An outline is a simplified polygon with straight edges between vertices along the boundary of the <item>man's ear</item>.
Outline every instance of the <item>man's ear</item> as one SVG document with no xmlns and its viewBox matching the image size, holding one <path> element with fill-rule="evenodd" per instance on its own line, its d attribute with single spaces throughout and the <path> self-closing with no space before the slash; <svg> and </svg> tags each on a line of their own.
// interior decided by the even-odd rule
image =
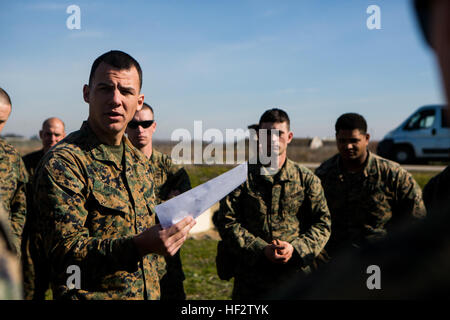
<svg viewBox="0 0 450 320">
<path fill-rule="evenodd" d="M 138 103 L 137 107 L 136 112 L 141 110 L 143 106 L 144 100 L 144 95 L 142 94 L 141 93 L 138 97 Z"/>
<path fill-rule="evenodd" d="M 89 86 L 85 84 L 83 87 L 83 98 L 86 103 L 90 103 L 89 102 L 90 87 Z"/>
<path fill-rule="evenodd" d="M 291 131 L 289 131 L 288 135 L 288 139 L 287 143 L 290 143 L 292 141 L 293 137 L 293 132 Z"/>
<path fill-rule="evenodd" d="M 39 132 L 39 136 L 42 141 L 43 139 L 43 132 L 41 129 Z"/>
<path fill-rule="evenodd" d="M 366 139 L 368 143 L 370 140 L 370 134 L 368 133 L 366 133 Z"/>
</svg>

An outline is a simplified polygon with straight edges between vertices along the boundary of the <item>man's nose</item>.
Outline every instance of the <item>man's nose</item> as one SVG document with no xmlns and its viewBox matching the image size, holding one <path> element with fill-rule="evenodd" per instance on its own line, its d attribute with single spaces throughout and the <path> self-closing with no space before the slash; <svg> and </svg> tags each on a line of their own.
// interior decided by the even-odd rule
<svg viewBox="0 0 450 320">
<path fill-rule="evenodd" d="M 122 96 L 120 92 L 120 90 L 116 89 L 114 91 L 113 89 L 112 97 L 112 101 L 115 106 L 117 106 L 121 104 L 121 96 Z"/>
</svg>

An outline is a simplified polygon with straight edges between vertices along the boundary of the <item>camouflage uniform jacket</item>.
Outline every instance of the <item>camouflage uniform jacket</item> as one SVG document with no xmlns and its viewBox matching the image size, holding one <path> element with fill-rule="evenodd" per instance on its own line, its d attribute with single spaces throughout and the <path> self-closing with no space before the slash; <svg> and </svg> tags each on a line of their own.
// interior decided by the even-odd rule
<svg viewBox="0 0 450 320">
<path fill-rule="evenodd" d="M 13 239 L 8 219 L 8 215 L 0 203 L 0 300 L 14 300 L 22 298 L 22 284 L 21 269 L 19 260 L 15 246 L 12 240 Z"/>
<path fill-rule="evenodd" d="M 157 151 L 153 148 L 151 157 L 149 159 L 150 165 L 152 168 L 153 181 L 155 186 L 156 204 L 159 204 L 169 199 L 168 198 L 170 191 L 177 190 L 183 193 L 191 189 L 189 177 L 185 169 L 179 166 L 173 164 L 171 158 L 167 155 Z"/>
<path fill-rule="evenodd" d="M 55 298 L 109 299 L 158 299 L 160 291 L 158 277 L 153 255 L 148 255 L 141 259 L 132 237 L 155 224 L 154 203 L 154 194 L 146 158 L 141 152 L 134 148 L 127 138 L 123 137 L 124 155 L 122 163 L 103 145 L 85 122 L 79 131 L 72 133 L 63 141 L 46 153 L 36 173 L 34 183 L 34 202 L 37 214 L 36 220 L 39 224 L 37 232 L 32 234 L 32 241 L 36 242 L 36 247 L 44 254 L 51 271 L 51 283 Z M 81 273 L 81 288 L 69 290 L 67 268 L 71 265 L 79 266 Z"/>
<path fill-rule="evenodd" d="M 279 172 L 273 176 L 261 175 L 259 165 L 249 165 L 248 179 L 220 202 L 220 207 L 214 221 L 227 248 L 233 257 L 229 257 L 234 263 L 235 289 L 238 280 L 244 279 L 252 285 L 267 284 L 269 289 L 271 284 L 278 283 L 281 278 L 309 268 L 310 263 L 322 250 L 330 236 L 330 215 L 320 181 L 310 170 L 286 158 L 285 163 Z M 275 239 L 289 242 L 295 250 L 292 257 L 287 264 L 273 264 L 264 256 L 263 249 Z"/>
<path fill-rule="evenodd" d="M 174 164 L 169 156 L 153 149 L 149 162 L 152 169 L 152 174 L 156 197 L 156 204 L 159 204 L 169 199 L 170 192 L 174 190 L 179 190 L 180 194 L 191 189 L 190 179 L 185 169 Z M 157 256 L 159 276 L 161 280 L 161 299 L 181 300 L 185 299 L 185 295 L 183 287 L 183 282 L 185 279 L 180 256 L 180 250 L 173 256 Z"/>
<path fill-rule="evenodd" d="M 33 224 L 32 220 L 33 202 L 33 194 L 32 181 L 37 167 L 44 154 L 44 148 L 33 152 L 26 155 L 22 158 L 29 176 L 29 181 L 26 185 L 27 211 L 27 216 L 29 217 L 26 222 L 24 227 L 22 239 L 22 255 L 23 277 L 24 281 L 23 285 L 24 289 L 24 299 L 30 300 L 34 298 L 38 298 L 39 294 L 35 294 L 35 272 L 31 255 L 29 238 L 31 225 Z M 43 299 L 45 291 L 41 293 Z"/>
<path fill-rule="evenodd" d="M 420 187 L 409 173 L 399 165 L 369 152 L 364 169 L 360 173 L 350 174 L 343 171 L 339 154 L 338 154 L 324 162 L 316 170 L 316 174 L 321 180 L 331 214 L 333 227 L 330 239 L 325 250 L 332 255 L 338 250 L 344 247 L 358 247 L 367 241 L 372 241 L 384 237 L 392 225 L 399 221 L 414 220 L 425 217 L 426 213 Z"/>
<path fill-rule="evenodd" d="M 0 178 L 1 182 L 0 189 L 0 199 L 3 204 L 6 211 L 9 212 L 9 217 L 13 238 L 14 245 L 16 248 L 16 252 L 20 253 L 20 247 L 22 235 L 26 217 L 26 205 L 25 186 L 28 181 L 28 176 L 22 159 L 16 149 L 1 138 L 0 140 Z"/>
<path fill-rule="evenodd" d="M 35 173 L 35 171 L 39 162 L 45 154 L 43 148 L 39 150 L 35 151 L 24 156 L 23 159 L 26 168 L 29 175 L 29 177 L 33 177 Z"/>
</svg>

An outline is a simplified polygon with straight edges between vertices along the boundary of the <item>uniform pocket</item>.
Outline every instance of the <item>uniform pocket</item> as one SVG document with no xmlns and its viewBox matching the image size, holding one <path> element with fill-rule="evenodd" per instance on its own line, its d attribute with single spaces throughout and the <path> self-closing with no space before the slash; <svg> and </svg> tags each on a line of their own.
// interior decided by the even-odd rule
<svg viewBox="0 0 450 320">
<path fill-rule="evenodd" d="M 122 194 L 119 190 L 115 189 L 101 183 L 96 183 L 94 186 L 89 203 L 89 215 L 86 223 L 91 235 L 94 236 L 101 236 L 101 237 L 114 235 L 125 236 L 130 234 L 132 216 L 128 196 L 126 192 Z"/>
<path fill-rule="evenodd" d="M 298 212 L 302 204 L 303 204 L 305 195 L 303 190 L 301 190 L 296 192 L 285 194 L 285 195 L 281 201 L 281 210 L 283 215 L 297 215 Z"/>
</svg>

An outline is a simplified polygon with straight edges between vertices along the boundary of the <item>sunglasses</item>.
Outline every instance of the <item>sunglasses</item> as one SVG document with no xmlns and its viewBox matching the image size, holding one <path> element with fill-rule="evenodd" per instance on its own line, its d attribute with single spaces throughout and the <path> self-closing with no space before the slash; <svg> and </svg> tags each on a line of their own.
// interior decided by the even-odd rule
<svg viewBox="0 0 450 320">
<path fill-rule="evenodd" d="M 128 128 L 135 129 L 137 129 L 139 125 L 140 126 L 144 128 L 147 128 L 151 126 L 154 122 L 154 120 L 140 121 L 135 121 L 133 120 L 128 123 Z"/>
</svg>

